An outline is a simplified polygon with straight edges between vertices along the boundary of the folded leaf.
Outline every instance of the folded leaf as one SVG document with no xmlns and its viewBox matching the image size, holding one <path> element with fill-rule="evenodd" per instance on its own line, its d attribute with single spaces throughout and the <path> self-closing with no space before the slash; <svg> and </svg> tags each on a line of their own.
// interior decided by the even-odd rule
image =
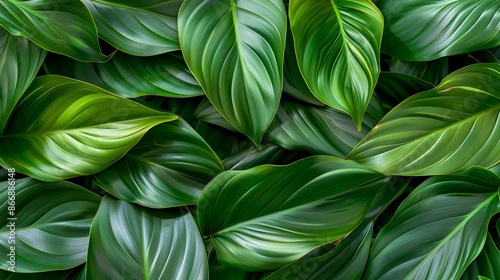
<svg viewBox="0 0 500 280">
<path fill-rule="evenodd" d="M 366 219 L 356 230 L 351 233 L 344 239 L 331 251 L 323 255 L 295 262 L 282 268 L 263 279 L 266 280 L 301 279 L 327 280 L 336 279 L 353 279 L 351 280 L 361 279 L 362 274 L 368 258 L 371 242 L 371 237 L 373 229 L 373 223 L 370 219 Z"/>
<path fill-rule="evenodd" d="M 382 36 L 383 18 L 375 5 L 369 0 L 291 0 L 289 7 L 290 26 L 293 34 L 297 59 L 299 67 L 307 84 L 315 96 L 324 103 L 334 108 L 347 112 L 352 118 L 359 131 L 362 127 L 362 118 L 371 98 L 380 70 L 380 62 L 379 53 Z"/>
<path fill-rule="evenodd" d="M 0 136 L 14 107 L 37 73 L 46 55 L 46 51 L 40 48 L 26 38 L 14 36 L 7 32 L 4 28 L 0 27 L 0 115 Z"/>
<path fill-rule="evenodd" d="M 152 208 L 164 208 L 184 205 L 195 204 L 201 191 L 209 181 L 224 169 L 219 159 L 205 141 L 184 121 L 180 119 L 164 124 L 157 125 L 147 132 L 137 145 L 132 148 L 125 156 L 104 171 L 94 175 L 97 184 L 108 192 L 125 201 L 136 203 Z"/>
<path fill-rule="evenodd" d="M 188 65 L 194 75 L 200 83 L 210 101 L 217 109 L 233 126 L 246 135 L 259 146 L 262 136 L 270 124 L 278 107 L 283 81 L 283 66 L 287 19 L 284 5 L 281 0 L 249 0 L 243 1 L 223 0 L 219 1 L 185 0 L 179 13 L 179 36 L 181 49 Z"/>
<path fill-rule="evenodd" d="M 177 14 L 177 10 L 179 6 L 178 0 L 168 1 L 158 0 L 125 1 L 117 0 L 83 0 L 83 2 L 91 12 L 96 22 L 99 36 L 121 51 L 138 56 L 148 56 L 155 55 L 179 49 L 177 27 L 177 20 L 173 15 Z"/>
<path fill-rule="evenodd" d="M 60 270 L 72 268 L 85 262 L 88 244 L 88 236 L 92 220 L 98 209 L 101 198 L 97 195 L 83 188 L 68 182 L 46 183 L 29 178 L 0 182 L 0 216 L 2 223 L 0 233 L 0 252 L 4 258 L 9 254 L 15 255 L 15 272 L 40 272 L 52 270 Z M 1 261 L 0 269 L 7 270 L 11 265 L 6 261 Z M 14 201 L 14 210 L 8 208 L 13 206 L 10 201 Z"/>
<path fill-rule="evenodd" d="M 465 175 L 433 177 L 427 180 L 412 192 L 406 200 L 401 204 L 392 220 L 381 230 L 374 242 L 365 276 L 366 280 L 375 279 L 379 280 L 390 279 L 458 279 L 470 262 L 472 262 L 481 251 L 486 238 L 486 229 L 491 216 L 500 210 L 500 201 L 496 192 L 500 183 L 500 178 L 486 169 L 478 168 L 471 170 Z"/>
<path fill-rule="evenodd" d="M 118 52 L 107 63 L 85 63 L 76 61 L 63 56 L 50 55 L 44 64 L 47 73 L 61 75 L 77 79 L 88 82 L 127 98 L 132 98 L 147 95 L 154 95 L 179 98 L 190 97 L 204 95 L 203 91 L 196 80 L 192 75 L 183 60 L 176 56 L 168 54 L 150 57 L 137 57 Z"/>
<path fill-rule="evenodd" d="M 5 167 L 14 167 L 19 172 L 44 181 L 56 181 L 72 177 L 94 174 L 106 168 L 121 157 L 138 142 L 147 130 L 159 123 L 175 120 L 177 116 L 164 112 L 155 111 L 129 100 L 114 95 L 98 87 L 79 81 L 59 76 L 42 76 L 33 81 L 14 112 L 12 120 L 0 141 L 0 164 Z"/>
<path fill-rule="evenodd" d="M 103 62 L 109 58 L 100 52 L 95 23 L 90 13 L 83 3 L 79 1 L 57 0 L 35 0 L 31 1 L 9 0 L 3 0 L 0 4 L 0 25 L 7 29 L 9 33 L 18 36 L 22 36 L 27 38 L 39 46 L 51 52 L 59 53 L 82 61 L 96 61 Z"/>
<path fill-rule="evenodd" d="M 316 156 L 303 159 L 289 165 L 281 166 L 264 165 L 243 171 L 227 171 L 214 178 L 201 193 L 198 205 L 198 214 L 200 230 L 212 240 L 220 263 L 240 269 L 252 271 L 272 270 L 298 259 L 314 248 L 336 240 L 347 234 L 358 226 L 369 209 L 373 197 L 385 178 L 379 173 L 353 162 L 327 156 Z"/>
<path fill-rule="evenodd" d="M 397 106 L 382 119 L 346 158 L 359 162 L 386 174 L 412 176 L 442 175 L 461 172 L 472 166 L 491 167 L 500 161 L 500 90 L 500 64 L 474 64 L 461 69 L 451 74 L 437 87 L 431 90 L 412 96 Z"/>
<path fill-rule="evenodd" d="M 168 211 L 148 209 L 140 206 L 127 203 L 109 196 L 105 196 L 100 206 L 92 225 L 87 262 L 86 279 L 208 279 L 208 265 L 204 246 L 196 224 L 188 211 L 180 209 L 172 209 Z"/>
<path fill-rule="evenodd" d="M 500 2 L 496 0 L 431 1 L 411 0 L 404 1 L 396 0 L 381 0 L 378 5 L 387 22 L 383 37 L 382 51 L 403 60 L 431 60 L 441 57 L 495 47 L 500 45 L 500 18 L 498 14 L 500 10 Z"/>
</svg>

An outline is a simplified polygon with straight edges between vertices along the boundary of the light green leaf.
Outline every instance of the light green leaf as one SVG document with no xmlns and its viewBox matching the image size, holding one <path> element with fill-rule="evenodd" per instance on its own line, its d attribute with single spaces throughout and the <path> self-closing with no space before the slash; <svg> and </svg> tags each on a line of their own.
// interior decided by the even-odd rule
<svg viewBox="0 0 500 280">
<path fill-rule="evenodd" d="M 46 52 L 28 40 L 22 37 L 16 37 L 7 32 L 4 28 L 0 27 L 0 117 L 0 137 L 8 119 L 13 110 L 15 105 L 36 75 L 44 59 Z"/>
<path fill-rule="evenodd" d="M 490 234 L 488 234 L 487 237 L 486 242 L 482 251 L 479 255 L 469 266 L 465 272 L 460 279 L 463 280 L 473 280 L 478 279 L 479 276 L 486 276 L 491 279 L 500 279 L 500 251 L 496 246 Z"/>
<path fill-rule="evenodd" d="M 266 280 L 299 279 L 329 280 L 334 279 L 348 279 L 352 280 L 361 279 L 362 274 L 368 258 L 371 242 L 371 237 L 373 229 L 373 223 L 370 219 L 366 219 L 356 230 L 351 233 L 344 239 L 331 251 L 323 255 L 298 261 L 282 268 L 263 279 Z"/>
<path fill-rule="evenodd" d="M 411 176 L 442 175 L 461 172 L 472 166 L 491 167 L 500 161 L 500 93 L 500 64 L 474 64 L 461 69 L 451 74 L 436 88 L 413 96 L 401 103 L 384 117 L 347 157 L 377 170 L 385 174 Z"/>
<path fill-rule="evenodd" d="M 29 178 L 0 182 L 0 216 L 2 223 L 0 233 L 0 252 L 4 260 L 11 257 L 7 254 L 15 254 L 15 272 L 39 272 L 68 269 L 84 263 L 87 255 L 88 237 L 91 222 L 98 208 L 101 198 L 95 194 L 83 188 L 68 182 L 46 183 Z M 11 264 L 3 260 L 0 264 L 1 269 L 8 270 Z"/>
<path fill-rule="evenodd" d="M 427 180 L 412 192 L 406 200 L 401 204 L 392 220 L 378 234 L 372 249 L 368 266 L 364 278 L 381 280 L 390 279 L 458 279 L 470 262 L 475 259 L 482 249 L 486 238 L 486 231 L 489 220 L 494 213 L 500 211 L 500 202 L 496 191 L 500 182 L 500 178 L 486 169 L 477 168 L 469 170 L 467 175 L 446 176 L 434 177 Z"/>
<path fill-rule="evenodd" d="M 374 97 L 363 119 L 362 129 L 359 133 L 354 126 L 350 117 L 347 113 L 328 107 L 319 107 L 294 101 L 291 99 L 282 98 L 278 111 L 274 120 L 267 132 L 265 138 L 289 150 L 305 150 L 313 154 L 324 154 L 341 157 L 345 157 L 383 116 L 384 114 L 381 103 Z"/>
<path fill-rule="evenodd" d="M 380 70 L 380 62 L 379 53 L 382 36 L 383 21 L 382 15 L 370 0 L 291 0 L 289 7 L 290 26 L 294 37 L 295 49 L 299 67 L 307 84 L 315 96 L 324 103 L 332 107 L 346 112 L 351 116 L 359 131 L 362 129 L 362 118 L 371 98 Z"/>
<path fill-rule="evenodd" d="M 243 171 L 227 171 L 214 178 L 202 192 L 199 199 L 198 208 L 199 225 L 203 234 L 211 238 L 219 260 L 222 264 L 249 271 L 257 271 L 272 270 L 298 259 L 314 248 L 336 240 L 347 234 L 358 226 L 369 209 L 373 197 L 385 178 L 381 174 L 356 163 L 329 156 L 316 156 L 303 159 L 289 165 L 281 166 L 264 165 Z"/>
<path fill-rule="evenodd" d="M 431 1 L 411 0 L 404 1 L 396 0 L 381 0 L 378 5 L 386 21 L 382 48 L 382 52 L 404 60 L 431 60 L 441 57 L 495 47 L 500 45 L 500 18 L 498 14 L 500 10 L 500 2 L 496 0 Z"/>
<path fill-rule="evenodd" d="M 203 91 L 194 77 L 193 77 L 182 58 L 168 54 L 150 57 L 137 57 L 118 52 L 107 63 L 85 63 L 76 61 L 63 56 L 50 55 L 44 64 L 46 72 L 50 74 L 58 74 L 88 82 L 110 91 L 124 97 L 131 98 L 147 95 L 154 95 L 179 98 L 190 97 L 204 95 Z"/>
<path fill-rule="evenodd" d="M 219 159 L 205 141 L 184 121 L 180 119 L 168 123 L 157 125 L 147 132 L 137 145 L 132 148 L 125 156 L 108 168 L 94 176 L 98 185 L 116 197 L 128 202 L 136 203 L 151 208 L 163 208 L 195 204 L 201 191 L 209 181 L 224 169 Z"/>
<path fill-rule="evenodd" d="M 278 106 L 281 93 L 283 77 L 283 66 L 287 20 L 284 4 L 281 0 L 248 0 L 244 1 L 224 0 L 217 1 L 185 0 L 179 12 L 179 33 L 180 45 L 188 66 L 201 85 L 213 105 L 233 126 L 246 135 L 258 146 L 264 133 L 273 119 Z"/>
<path fill-rule="evenodd" d="M 178 0 L 148 0 L 134 1 L 112 0 L 83 0 L 82 2 L 87 6 L 95 20 L 98 30 L 99 36 L 121 51 L 138 56 L 150 56 L 172 51 L 179 50 L 177 27 L 177 21 L 174 15 L 176 14 L 180 4 Z"/>
<path fill-rule="evenodd" d="M 14 167 L 19 172 L 44 181 L 56 181 L 72 177 L 94 174 L 106 168 L 121 157 L 138 142 L 147 130 L 157 124 L 177 119 L 177 116 L 164 112 L 155 111 L 131 101 L 114 95 L 95 86 L 79 81 L 59 76 L 41 76 L 33 81 L 14 112 L 11 122 L 0 141 L 0 164 L 5 167 Z"/>
<path fill-rule="evenodd" d="M 100 52 L 95 23 L 90 13 L 83 3 L 79 1 L 57 0 L 34 0 L 30 1 L 12 0 L 3 0 L 0 4 L 0 25 L 7 29 L 9 33 L 18 36 L 22 36 L 27 38 L 39 46 L 49 51 L 66 55 L 78 60 L 85 61 L 96 61 L 103 62 L 109 58 Z"/>
<path fill-rule="evenodd" d="M 205 249 L 195 222 L 187 210 L 179 209 L 172 209 L 168 211 L 150 209 L 128 203 L 109 196 L 105 196 L 92 224 L 87 263 L 87 271 L 86 278 L 95 280 L 124 279 L 208 279 L 208 267 Z"/>
</svg>

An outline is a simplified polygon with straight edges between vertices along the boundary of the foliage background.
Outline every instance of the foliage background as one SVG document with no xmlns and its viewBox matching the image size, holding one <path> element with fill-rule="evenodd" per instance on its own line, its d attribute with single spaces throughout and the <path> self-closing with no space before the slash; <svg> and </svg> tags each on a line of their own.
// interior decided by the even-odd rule
<svg viewBox="0 0 500 280">
<path fill-rule="evenodd" d="M 366 0 L 167 0 L 126 1 L 122 0 L 5 0 L 0 3 L 0 156 L 1 260 L 0 279 L 500 279 L 500 9 L 499 0 L 430 1 Z M 11 273 L 8 254 L 15 251 L 15 273 Z M 16 217 L 14 236 L 8 223 Z"/>
</svg>

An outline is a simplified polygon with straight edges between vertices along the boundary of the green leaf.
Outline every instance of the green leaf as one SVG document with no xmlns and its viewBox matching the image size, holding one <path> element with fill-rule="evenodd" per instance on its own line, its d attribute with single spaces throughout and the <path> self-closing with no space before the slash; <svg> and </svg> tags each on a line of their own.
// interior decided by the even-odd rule
<svg viewBox="0 0 500 280">
<path fill-rule="evenodd" d="M 299 279 L 329 280 L 332 279 L 361 279 L 362 274 L 368 258 L 371 242 L 371 237 L 373 229 L 373 223 L 370 219 L 366 219 L 356 230 L 351 233 L 344 239 L 331 251 L 323 255 L 296 262 L 286 266 L 273 273 L 263 280 Z"/>
<path fill-rule="evenodd" d="M 434 85 L 438 85 L 449 73 L 449 57 L 444 57 L 431 61 L 404 61 L 394 58 L 390 60 L 390 71 L 393 72 L 405 74 L 413 76 L 428 82 Z"/>
<path fill-rule="evenodd" d="M 390 109 L 402 102 L 406 99 L 415 94 L 432 89 L 433 85 L 415 77 L 409 75 L 398 73 L 385 72 L 381 72 L 375 89 L 375 93 L 385 102 L 389 105 Z"/>
<path fill-rule="evenodd" d="M 133 98 L 145 95 L 154 95 L 179 98 L 190 97 L 204 95 L 203 91 L 191 73 L 182 59 L 176 56 L 168 54 L 150 57 L 137 57 L 118 52 L 107 63 L 85 63 L 76 61 L 63 56 L 51 56 L 46 60 L 44 64 L 46 72 L 52 74 L 58 74 L 88 82 L 110 91 L 124 97 Z"/>
<path fill-rule="evenodd" d="M 179 33 L 180 45 L 188 66 L 201 85 L 213 105 L 233 126 L 246 135 L 258 146 L 264 133 L 273 119 L 279 103 L 283 79 L 283 66 L 287 20 L 284 4 L 281 0 L 249 0 L 245 1 L 223 0 L 217 1 L 185 0 L 179 12 Z"/>
<path fill-rule="evenodd" d="M 202 122 L 199 122 L 196 128 L 197 133 L 207 142 L 217 155 L 222 160 L 226 158 L 240 153 L 254 146 L 255 146 L 251 140 L 243 135 L 235 133 L 219 127 Z"/>
<path fill-rule="evenodd" d="M 15 254 L 15 272 L 39 272 L 72 268 L 85 262 L 87 250 L 90 225 L 99 205 L 101 198 L 95 194 L 83 188 L 68 182 L 46 183 L 29 178 L 0 183 L 0 206 L 1 212 L 0 216 L 2 223 L 0 234 L 3 238 L 0 241 L 0 252 L 4 259 L 9 254 Z M 8 270 L 11 264 L 3 260 L 0 264 L 1 269 Z M 12 257 L 8 256 L 10 262 Z"/>
<path fill-rule="evenodd" d="M 196 118 L 204 122 L 216 125 L 231 131 L 239 133 L 239 131 L 220 114 L 214 106 L 213 106 L 208 98 L 204 98 L 200 103 L 196 109 L 195 114 L 194 112 Z"/>
<path fill-rule="evenodd" d="M 282 98 L 276 117 L 266 133 L 266 138 L 275 143 L 289 150 L 305 150 L 313 154 L 324 154 L 341 157 L 345 157 L 383 116 L 382 105 L 374 97 L 363 119 L 362 129 L 359 133 L 352 124 L 352 120 L 347 113 L 328 107 L 319 107 L 297 102 L 290 99 Z"/>
<path fill-rule="evenodd" d="M 441 57 L 495 47 L 500 45 L 500 18 L 497 14 L 500 10 L 500 1 L 494 0 L 430 1 L 410 0 L 405 1 L 395 0 L 380 0 L 379 7 L 386 20 L 382 48 L 382 52 L 404 60 L 431 60 Z"/>
<path fill-rule="evenodd" d="M 436 88 L 413 96 L 401 103 L 385 116 L 348 156 L 347 158 L 366 165 L 385 174 L 415 176 L 442 175 L 461 172 L 472 166 L 491 167 L 500 161 L 500 117 L 500 64 L 474 64 L 461 69 L 451 74 Z"/>
<path fill-rule="evenodd" d="M 332 107 L 346 112 L 351 116 L 359 131 L 362 129 L 362 117 L 368 105 L 380 71 L 380 62 L 379 53 L 382 36 L 383 18 L 375 5 L 369 0 L 291 0 L 289 7 L 290 26 L 294 37 L 295 47 L 298 64 L 304 78 L 312 92 L 320 101 Z"/>
<path fill-rule="evenodd" d="M 28 40 L 22 37 L 15 37 L 8 33 L 4 28 L 0 27 L 0 117 L 0 136 L 16 104 L 35 76 L 41 65 L 46 54 L 46 52 Z"/>
<path fill-rule="evenodd" d="M 181 209 L 172 209 L 168 211 L 150 209 L 128 203 L 109 196 L 105 196 L 92 224 L 87 263 L 86 279 L 208 279 L 207 259 L 204 246 L 196 225 L 189 212 Z"/>
<path fill-rule="evenodd" d="M 496 191 L 500 182 L 500 178 L 486 169 L 476 168 L 471 170 L 465 175 L 433 177 L 427 180 L 412 192 L 409 196 L 400 206 L 392 220 L 381 230 L 376 239 L 371 252 L 368 266 L 365 273 L 366 279 L 458 279 L 468 265 L 480 252 L 485 241 L 488 222 L 492 215 L 500 210 L 500 202 Z"/>
<path fill-rule="evenodd" d="M 300 153 L 296 152 L 291 152 L 271 143 L 267 143 L 262 145 L 261 149 L 254 146 L 237 154 L 228 157 L 223 160 L 223 164 L 226 170 L 243 170 L 265 164 L 287 164 L 291 163 L 300 157 Z"/>
<path fill-rule="evenodd" d="M 199 198 L 198 209 L 199 226 L 203 234 L 211 238 L 216 250 L 219 261 L 223 264 L 244 270 L 255 271 L 272 270 L 298 259 L 314 248 L 336 240 L 350 232 L 359 225 L 370 207 L 371 202 L 384 177 L 379 173 L 353 162 L 327 156 L 317 156 L 303 159 L 286 166 L 265 165 L 242 171 L 226 171 L 215 178 L 206 186 Z"/>
<path fill-rule="evenodd" d="M 219 280 L 252 280 L 256 279 L 251 272 L 244 271 L 232 268 L 224 265 L 219 262 L 214 251 L 212 251 L 209 257 L 209 278 Z"/>
<path fill-rule="evenodd" d="M 49 279 L 54 280 L 63 280 L 67 279 L 67 277 L 71 272 L 71 270 L 58 270 L 45 272 L 35 273 L 15 273 L 3 270 L 0 270 L 0 279 L 7 280 L 45 280 Z"/>
<path fill-rule="evenodd" d="M 177 23 L 176 17 L 171 16 L 176 14 L 179 4 L 178 0 L 171 1 L 157 0 L 125 1 L 119 0 L 83 0 L 82 2 L 86 5 L 95 20 L 98 30 L 99 36 L 121 51 L 138 56 L 150 56 L 168 52 L 180 49 L 178 42 Z"/>
<path fill-rule="evenodd" d="M 94 176 L 98 185 L 113 195 L 125 201 L 135 203 L 152 208 L 163 208 L 195 204 L 201 191 L 209 181 L 224 169 L 219 159 L 205 141 L 184 121 L 180 119 L 168 123 L 157 125 L 147 132 L 137 145 L 130 150 L 125 156 L 108 168 Z"/>
<path fill-rule="evenodd" d="M 11 122 L 0 141 L 0 164 L 5 167 L 14 167 L 19 172 L 44 181 L 56 181 L 72 177 L 90 175 L 103 170 L 120 158 L 139 141 L 146 131 L 156 124 L 177 119 L 178 117 L 169 113 L 154 111 L 127 99 L 121 98 L 95 86 L 79 81 L 59 76 L 42 76 L 33 81 L 14 112 Z"/>
<path fill-rule="evenodd" d="M 469 266 L 465 272 L 460 279 L 463 280 L 472 280 L 478 279 L 479 276 L 486 276 L 491 279 L 500 279 L 500 251 L 496 246 L 491 236 L 488 233 L 487 237 L 486 242 L 482 251 L 476 259 Z"/>
<path fill-rule="evenodd" d="M 27 38 L 39 46 L 51 52 L 59 53 L 82 61 L 97 61 L 102 62 L 106 61 L 109 57 L 102 54 L 100 50 L 97 36 L 97 32 L 94 21 L 90 13 L 83 3 L 79 1 L 57 0 L 35 0 L 31 1 L 11 0 L 3 0 L 0 4 L 0 25 L 4 27 L 10 33 L 16 36 L 22 36 Z"/>
<path fill-rule="evenodd" d="M 376 220 L 388 206 L 404 192 L 410 182 L 410 178 L 398 177 L 387 177 L 387 181 L 382 185 L 380 186 L 379 190 L 375 196 L 369 211 L 366 216 L 369 217 L 374 217 Z"/>
</svg>

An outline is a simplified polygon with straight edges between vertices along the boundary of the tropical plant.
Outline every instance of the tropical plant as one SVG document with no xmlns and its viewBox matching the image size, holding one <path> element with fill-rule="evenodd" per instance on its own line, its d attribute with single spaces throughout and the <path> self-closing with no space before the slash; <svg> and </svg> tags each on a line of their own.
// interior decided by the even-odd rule
<svg viewBox="0 0 500 280">
<path fill-rule="evenodd" d="M 225 0 L 1 0 L 0 5 L 0 263 L 0 279 L 404 279 L 500 279 L 500 0 L 423 1 L 417 0 Z"/>
</svg>

